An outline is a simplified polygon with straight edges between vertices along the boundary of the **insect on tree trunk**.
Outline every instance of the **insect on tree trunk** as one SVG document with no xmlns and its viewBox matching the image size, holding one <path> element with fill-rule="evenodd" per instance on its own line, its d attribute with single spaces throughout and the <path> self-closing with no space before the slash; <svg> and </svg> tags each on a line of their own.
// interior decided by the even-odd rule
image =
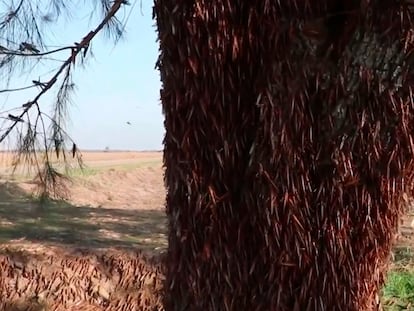
<svg viewBox="0 0 414 311">
<path fill-rule="evenodd" d="M 350 311 L 379 309 L 378 296 L 401 210 L 401 199 L 412 183 L 413 133 L 414 104 L 410 85 L 413 77 L 411 51 L 413 44 L 411 13 L 405 4 L 394 1 L 203 1 L 155 0 L 155 10 L 161 51 L 158 65 L 163 85 L 161 95 L 166 127 L 164 158 L 169 230 L 165 310 L 337 310 Z"/>
</svg>

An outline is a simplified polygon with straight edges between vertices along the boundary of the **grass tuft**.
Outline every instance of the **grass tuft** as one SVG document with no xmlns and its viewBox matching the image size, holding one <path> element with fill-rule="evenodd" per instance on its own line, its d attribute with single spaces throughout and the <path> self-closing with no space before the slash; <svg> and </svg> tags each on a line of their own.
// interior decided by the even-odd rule
<svg viewBox="0 0 414 311">
<path fill-rule="evenodd" d="M 414 310 L 414 271 L 397 271 L 390 271 L 388 274 L 386 283 L 383 289 L 383 298 L 384 310 L 388 311 L 407 310 Z"/>
</svg>

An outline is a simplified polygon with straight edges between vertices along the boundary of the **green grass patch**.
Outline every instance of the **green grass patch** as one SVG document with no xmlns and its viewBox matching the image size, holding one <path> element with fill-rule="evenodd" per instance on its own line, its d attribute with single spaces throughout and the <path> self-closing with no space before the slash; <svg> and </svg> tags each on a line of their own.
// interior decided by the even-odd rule
<svg viewBox="0 0 414 311">
<path fill-rule="evenodd" d="M 122 162 L 118 163 L 115 159 L 113 162 L 110 161 L 99 163 L 99 161 L 93 162 L 89 166 L 86 162 L 82 168 L 77 164 L 71 164 L 67 166 L 63 163 L 52 163 L 55 169 L 56 169 L 61 173 L 69 177 L 86 177 L 95 175 L 101 172 L 112 170 L 123 171 L 133 170 L 134 169 L 148 167 L 154 167 L 162 164 L 161 160 L 148 160 L 144 161 L 140 160 L 123 163 Z M 9 169 L 3 172 L 3 177 L 14 182 L 24 182 L 33 179 L 37 173 L 37 169 L 34 167 L 29 167 L 21 166 L 13 173 L 11 169 Z"/>
<path fill-rule="evenodd" d="M 393 261 L 387 276 L 385 284 L 382 290 L 382 303 L 385 311 L 414 310 L 414 252 L 411 247 L 403 246 L 396 246 L 393 251 Z"/>
<path fill-rule="evenodd" d="M 383 289 L 383 298 L 384 310 L 392 311 L 403 310 L 414 310 L 414 271 L 390 271 L 387 277 L 386 283 Z"/>
<path fill-rule="evenodd" d="M 68 175 L 70 177 L 74 177 L 91 176 L 96 175 L 100 171 L 99 169 L 85 166 L 86 167 L 80 168 L 78 167 L 69 169 L 65 172 L 64 173 Z"/>
<path fill-rule="evenodd" d="M 111 170 L 122 171 L 126 171 L 146 167 L 153 167 L 160 164 L 160 161 L 156 160 L 151 160 L 149 161 L 143 161 L 128 163 L 124 163 L 116 164 L 108 163 L 104 165 L 95 165 L 92 167 L 85 165 L 83 168 L 77 167 L 72 168 L 66 171 L 69 177 L 73 177 L 92 176 L 105 171 Z"/>
</svg>

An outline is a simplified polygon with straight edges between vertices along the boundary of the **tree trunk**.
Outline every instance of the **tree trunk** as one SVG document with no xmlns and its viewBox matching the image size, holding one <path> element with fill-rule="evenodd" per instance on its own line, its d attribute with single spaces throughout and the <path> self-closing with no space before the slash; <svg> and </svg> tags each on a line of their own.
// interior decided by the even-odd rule
<svg viewBox="0 0 414 311">
<path fill-rule="evenodd" d="M 164 157 L 169 233 L 165 304 L 166 310 L 338 310 L 378 310 L 378 291 L 381 286 L 400 212 L 401 197 L 412 181 L 413 133 L 414 105 L 411 98 L 412 65 L 406 55 L 412 46 L 408 11 L 391 1 L 332 1 L 324 0 L 312 2 L 283 1 L 186 1 L 154 0 L 161 51 L 158 65 L 163 85 L 161 93 L 166 129 Z"/>
</svg>

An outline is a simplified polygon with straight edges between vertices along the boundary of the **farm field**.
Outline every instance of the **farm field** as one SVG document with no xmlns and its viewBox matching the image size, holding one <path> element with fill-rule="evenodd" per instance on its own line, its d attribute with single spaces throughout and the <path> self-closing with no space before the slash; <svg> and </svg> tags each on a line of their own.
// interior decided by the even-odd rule
<svg viewBox="0 0 414 311">
<path fill-rule="evenodd" d="M 155 152 L 83 152 L 82 157 L 85 167 L 81 171 L 74 161 L 67 172 L 70 178 L 66 184 L 68 192 L 66 201 L 40 201 L 31 195 L 36 188 L 30 171 L 20 169 L 11 176 L 13 156 L 5 153 L 0 155 L 0 310 L 34 310 L 38 311 L 73 310 L 118 310 L 120 305 L 127 304 L 131 311 L 138 306 L 142 310 L 162 310 L 159 293 L 163 270 L 158 261 L 167 246 L 164 206 L 165 193 L 163 183 L 162 154 Z M 139 275 L 139 282 L 134 276 Z"/>
<path fill-rule="evenodd" d="M 31 196 L 36 189 L 30 175 L 17 174 L 13 176 L 7 173 L 0 180 L 0 191 L 3 206 L 0 211 L 0 224 L 3 231 L 0 235 L 0 243 L 6 243 L 9 239 L 15 246 L 17 241 L 41 242 L 46 245 L 74 246 L 100 249 L 101 248 L 115 247 L 138 248 L 142 250 L 161 251 L 165 246 L 165 216 L 163 210 L 165 193 L 163 183 L 162 154 L 154 152 L 88 152 L 83 154 L 84 167 L 83 171 L 75 166 L 67 172 L 70 178 L 66 185 L 68 191 L 65 202 L 52 202 L 42 203 Z M 3 165 L 3 170 L 9 172 L 11 168 Z M 4 162 L 9 159 L 3 157 Z"/>
<path fill-rule="evenodd" d="M 0 310 L 27 310 L 29 305 L 34 310 L 117 310 L 116 305 L 124 302 L 153 304 L 155 308 L 147 310 L 158 310 L 160 303 L 160 283 L 162 279 L 162 260 L 167 244 L 162 161 L 162 152 L 84 152 L 82 158 L 86 168 L 82 171 L 74 165 L 68 171 L 71 180 L 67 183 L 68 194 L 66 202 L 41 202 L 31 195 L 35 188 L 30 176 L 21 171 L 11 176 L 12 155 L 5 153 L 0 154 L 0 297 L 7 297 L 7 302 L 0 301 Z M 384 310 L 414 310 L 414 229 L 412 225 L 414 215 L 410 211 L 404 218 L 393 256 L 393 263 L 383 295 Z M 27 272 L 42 276 L 42 286 L 31 284 Z M 56 301 L 53 291 L 61 294 L 67 301 L 53 305 L 52 301 Z M 132 274 L 143 273 L 140 283 L 132 280 Z M 13 287 L 16 294 L 4 294 Z M 55 284 L 58 275 L 62 281 L 60 285 Z M 124 272 L 116 275 L 113 267 Z M 91 280 L 91 270 L 96 279 L 94 284 Z M 124 279 L 131 278 L 132 288 Z M 139 250 L 143 255 L 135 255 Z M 85 267 L 78 271 L 78 266 Z"/>
</svg>

